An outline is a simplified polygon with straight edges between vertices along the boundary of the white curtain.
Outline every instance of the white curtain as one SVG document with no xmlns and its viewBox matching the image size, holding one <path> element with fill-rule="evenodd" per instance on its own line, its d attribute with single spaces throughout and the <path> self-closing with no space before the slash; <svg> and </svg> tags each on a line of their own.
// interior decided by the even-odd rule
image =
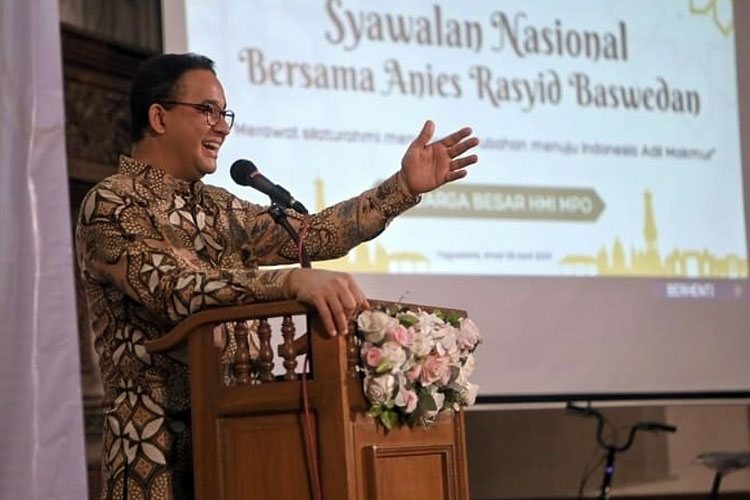
<svg viewBox="0 0 750 500">
<path fill-rule="evenodd" d="M 65 155 L 62 77 L 57 0 L 0 0 L 0 500 L 48 499 L 83 500 L 87 498 L 85 472 L 79 354 L 76 327 L 71 236 Z"/>
</svg>

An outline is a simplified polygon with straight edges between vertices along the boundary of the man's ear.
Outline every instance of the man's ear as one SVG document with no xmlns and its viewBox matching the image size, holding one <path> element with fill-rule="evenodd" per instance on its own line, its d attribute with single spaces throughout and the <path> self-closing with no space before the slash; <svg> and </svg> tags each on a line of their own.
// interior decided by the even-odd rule
<svg viewBox="0 0 750 500">
<path fill-rule="evenodd" d="M 159 135 L 165 133 L 166 129 L 165 123 L 166 119 L 166 111 L 164 107 L 159 104 L 155 103 L 149 107 L 148 115 L 149 123 L 150 127 L 155 134 Z"/>
</svg>

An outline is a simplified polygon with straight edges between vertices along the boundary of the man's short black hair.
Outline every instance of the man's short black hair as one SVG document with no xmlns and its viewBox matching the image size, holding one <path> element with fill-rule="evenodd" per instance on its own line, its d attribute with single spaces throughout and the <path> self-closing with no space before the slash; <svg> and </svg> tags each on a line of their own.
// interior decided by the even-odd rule
<svg viewBox="0 0 750 500">
<path fill-rule="evenodd" d="M 189 70 L 208 70 L 215 74 L 214 63 L 210 58 L 197 54 L 187 53 L 185 54 L 164 54 L 149 59 L 140 66 L 133 80 L 130 92 L 131 132 L 131 138 L 134 143 L 143 138 L 149 126 L 148 112 L 151 104 L 165 100 L 174 99 L 178 80 Z"/>
</svg>

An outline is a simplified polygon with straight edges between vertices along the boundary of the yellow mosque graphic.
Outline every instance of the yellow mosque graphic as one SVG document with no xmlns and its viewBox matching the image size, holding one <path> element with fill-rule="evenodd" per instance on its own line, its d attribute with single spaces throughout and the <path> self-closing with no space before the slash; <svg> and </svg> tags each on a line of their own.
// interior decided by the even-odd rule
<svg viewBox="0 0 750 500">
<path fill-rule="evenodd" d="M 380 243 L 362 243 L 356 247 L 346 256 L 336 259 L 318 262 L 315 267 L 322 269 L 350 272 L 383 273 L 393 272 L 416 273 L 429 272 L 429 259 L 423 254 L 416 252 L 388 252 Z M 319 177 L 314 180 L 316 196 L 316 211 L 322 211 L 326 206 L 324 194 L 324 182 Z"/>
<path fill-rule="evenodd" d="M 733 3 L 729 0 L 690 0 L 690 13 L 697 16 L 709 16 L 716 27 L 723 36 L 728 37 L 734 31 L 733 8 Z"/>
<path fill-rule="evenodd" d="M 707 249 L 697 250 L 676 248 L 664 257 L 660 254 L 656 221 L 650 190 L 644 193 L 644 221 L 643 232 L 645 247 L 638 249 L 632 247 L 628 253 L 620 240 L 616 238 L 610 248 L 602 246 L 595 255 L 575 254 L 565 255 L 559 262 L 560 275 L 656 277 L 699 278 L 723 278 L 736 279 L 748 277 L 748 259 L 734 254 L 718 256 Z M 418 252 L 389 252 L 380 243 L 361 243 L 345 257 L 316 263 L 316 268 L 349 272 L 386 273 L 390 272 L 421 273 L 430 272 L 430 262 L 426 256 Z M 324 183 L 319 177 L 314 180 L 316 196 L 316 211 L 325 209 Z"/>
<path fill-rule="evenodd" d="M 646 247 L 639 249 L 631 249 L 628 256 L 622 243 L 617 237 L 610 250 L 602 246 L 596 255 L 568 255 L 561 259 L 559 263 L 563 274 L 613 276 L 635 276 L 694 278 L 746 278 L 748 274 L 748 259 L 731 254 L 721 257 L 711 253 L 708 249 L 698 250 L 687 250 L 675 249 L 662 258 L 659 251 L 657 227 L 653 210 L 651 193 L 647 190 L 644 194 L 644 222 L 643 233 Z"/>
</svg>

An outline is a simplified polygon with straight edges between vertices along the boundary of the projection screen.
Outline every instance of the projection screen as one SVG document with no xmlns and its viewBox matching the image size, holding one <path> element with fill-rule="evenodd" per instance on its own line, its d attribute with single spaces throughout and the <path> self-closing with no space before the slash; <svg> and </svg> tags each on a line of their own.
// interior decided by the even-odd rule
<svg viewBox="0 0 750 500">
<path fill-rule="evenodd" d="M 165 51 L 194 51 L 212 57 L 237 122 L 221 151 L 219 172 L 206 180 L 257 203 L 268 204 L 267 197 L 232 183 L 228 168 L 234 160 L 246 157 L 313 211 L 357 194 L 397 171 L 405 149 L 428 118 L 437 124 L 437 137 L 469 124 L 480 139 L 480 161 L 467 178 L 425 195 L 419 206 L 400 216 L 378 239 L 361 245 L 344 258 L 313 266 L 353 272 L 369 297 L 465 308 L 484 331 L 474 377 L 484 401 L 582 397 L 648 397 L 750 394 L 750 305 L 748 281 L 747 186 L 742 144 L 748 144 L 748 75 L 750 6 L 725 0 L 550 0 L 489 2 L 364 0 L 186 0 L 164 3 Z"/>
</svg>

